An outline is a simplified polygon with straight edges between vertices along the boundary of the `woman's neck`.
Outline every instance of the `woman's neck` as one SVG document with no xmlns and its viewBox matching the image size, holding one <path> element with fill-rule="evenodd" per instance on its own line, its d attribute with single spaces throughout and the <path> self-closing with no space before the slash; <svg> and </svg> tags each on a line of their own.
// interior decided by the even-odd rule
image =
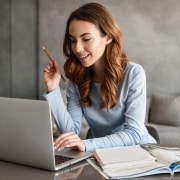
<svg viewBox="0 0 180 180">
<path fill-rule="evenodd" d="M 94 72 L 94 74 L 93 81 L 98 83 L 102 83 L 104 80 L 104 61 L 99 61 L 99 62 L 93 65 L 92 68 Z"/>
<path fill-rule="evenodd" d="M 104 81 L 104 77 L 100 77 L 99 75 L 99 77 L 95 75 L 94 74 L 93 81 L 96 83 L 102 83 Z"/>
</svg>

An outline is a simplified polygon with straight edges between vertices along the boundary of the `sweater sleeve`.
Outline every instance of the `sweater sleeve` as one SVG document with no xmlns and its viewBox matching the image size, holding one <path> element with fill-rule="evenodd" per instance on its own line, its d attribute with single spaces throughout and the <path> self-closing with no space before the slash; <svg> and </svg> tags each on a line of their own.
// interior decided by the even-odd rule
<svg viewBox="0 0 180 180">
<path fill-rule="evenodd" d="M 77 92 L 75 90 L 75 86 L 74 86 L 71 84 L 70 84 L 67 91 L 67 95 L 66 95 L 68 100 L 66 101 L 68 102 L 67 107 L 64 103 L 61 93 L 60 88 L 58 88 L 51 92 L 46 94 L 45 92 L 44 96 L 45 98 L 48 102 L 51 108 L 52 113 L 54 117 L 58 127 L 61 133 L 70 132 L 74 132 L 77 134 L 79 134 L 81 128 L 82 118 L 82 110 L 79 104 L 79 100 Z"/>
</svg>

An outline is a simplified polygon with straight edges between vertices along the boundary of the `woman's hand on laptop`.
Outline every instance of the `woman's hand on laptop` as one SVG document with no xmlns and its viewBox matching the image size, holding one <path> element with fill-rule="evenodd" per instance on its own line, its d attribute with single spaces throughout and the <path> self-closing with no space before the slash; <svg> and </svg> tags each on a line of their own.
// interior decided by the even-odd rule
<svg viewBox="0 0 180 180">
<path fill-rule="evenodd" d="M 69 147 L 69 148 L 81 151 L 85 151 L 85 145 L 78 135 L 76 133 L 72 132 L 68 132 L 68 133 L 61 134 L 54 142 L 54 146 L 55 150 L 58 150 L 59 151 L 63 149 L 64 148 Z"/>
</svg>

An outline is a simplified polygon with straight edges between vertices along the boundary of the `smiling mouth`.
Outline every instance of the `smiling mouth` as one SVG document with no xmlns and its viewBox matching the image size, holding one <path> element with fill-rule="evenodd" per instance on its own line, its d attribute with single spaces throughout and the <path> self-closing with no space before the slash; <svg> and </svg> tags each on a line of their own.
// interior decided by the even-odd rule
<svg viewBox="0 0 180 180">
<path fill-rule="evenodd" d="M 84 61 L 89 55 L 90 54 L 86 54 L 88 55 L 78 56 L 81 61 Z"/>
</svg>

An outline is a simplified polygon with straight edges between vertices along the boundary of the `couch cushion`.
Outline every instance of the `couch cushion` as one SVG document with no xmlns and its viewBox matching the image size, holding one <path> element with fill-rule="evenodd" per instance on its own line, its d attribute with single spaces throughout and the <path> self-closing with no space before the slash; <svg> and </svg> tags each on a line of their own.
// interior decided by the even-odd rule
<svg viewBox="0 0 180 180">
<path fill-rule="evenodd" d="M 180 126 L 180 96 L 173 96 L 162 94 L 153 94 L 152 96 L 150 108 L 149 121 L 151 123 L 161 124 L 165 125 Z"/>
</svg>

